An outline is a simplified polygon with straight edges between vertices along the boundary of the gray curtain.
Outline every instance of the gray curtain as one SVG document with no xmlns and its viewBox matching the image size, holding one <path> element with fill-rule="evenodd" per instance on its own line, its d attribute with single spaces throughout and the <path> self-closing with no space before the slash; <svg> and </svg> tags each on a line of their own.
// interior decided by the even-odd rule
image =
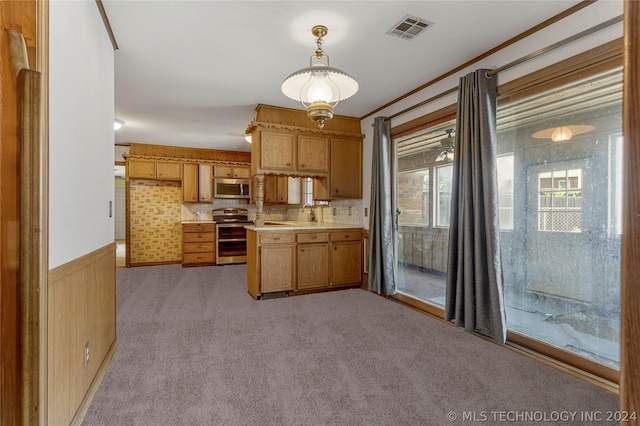
<svg viewBox="0 0 640 426">
<path fill-rule="evenodd" d="M 452 186 L 445 316 L 446 321 L 454 320 L 456 324 L 471 332 L 475 331 L 492 337 L 498 343 L 506 342 L 506 327 L 500 252 L 496 152 L 497 139 L 496 132 L 496 77 L 487 77 L 486 70 L 481 69 L 460 78 Z"/>
<path fill-rule="evenodd" d="M 376 117 L 374 123 L 374 130 L 372 164 L 369 234 L 370 246 L 369 271 L 368 278 L 368 290 L 382 294 L 391 295 L 396 292 L 395 275 L 395 264 L 393 254 L 393 216 L 391 190 L 391 161 L 390 154 L 391 150 L 390 121 L 383 117 Z"/>
</svg>

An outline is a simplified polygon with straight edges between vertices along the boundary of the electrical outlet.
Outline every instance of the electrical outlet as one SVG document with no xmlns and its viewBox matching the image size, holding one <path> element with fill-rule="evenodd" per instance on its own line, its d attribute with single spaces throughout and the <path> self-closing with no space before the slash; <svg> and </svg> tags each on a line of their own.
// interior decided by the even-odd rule
<svg viewBox="0 0 640 426">
<path fill-rule="evenodd" d="M 337 208 L 333 207 L 335 208 L 332 208 L 332 215 L 335 216 L 337 215 Z"/>
<path fill-rule="evenodd" d="M 84 348 L 84 367 L 87 368 L 88 366 L 90 355 L 89 342 L 87 341 Z"/>
<path fill-rule="evenodd" d="M 109 201 L 109 217 L 112 217 L 113 215 L 113 201 Z"/>
<path fill-rule="evenodd" d="M 364 217 L 368 217 L 368 209 L 366 206 L 364 209 Z"/>
<path fill-rule="evenodd" d="M 350 205 L 348 208 L 348 215 L 351 216 L 352 214 L 352 208 Z"/>
</svg>

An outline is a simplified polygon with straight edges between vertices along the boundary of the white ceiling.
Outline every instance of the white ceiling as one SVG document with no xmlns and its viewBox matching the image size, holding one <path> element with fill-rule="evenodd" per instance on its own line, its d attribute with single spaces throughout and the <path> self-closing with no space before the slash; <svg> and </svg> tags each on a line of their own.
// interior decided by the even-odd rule
<svg viewBox="0 0 640 426">
<path fill-rule="evenodd" d="M 285 97 L 280 90 L 281 81 L 292 72 L 307 65 L 316 47 L 310 30 L 313 25 L 321 24 L 330 28 L 323 47 L 331 60 L 331 65 L 350 73 L 360 84 L 359 93 L 336 106 L 336 114 L 360 117 L 579 2 L 566 0 L 435 1 L 137 1 L 103 0 L 119 49 L 115 53 L 115 117 L 125 121 L 123 128 L 116 132 L 116 143 L 130 142 L 244 151 L 251 149 L 242 136 L 247 125 L 254 117 L 256 104 L 266 104 L 301 109 L 301 105 Z M 435 23 L 411 42 L 387 35 L 387 31 L 408 13 Z"/>
</svg>

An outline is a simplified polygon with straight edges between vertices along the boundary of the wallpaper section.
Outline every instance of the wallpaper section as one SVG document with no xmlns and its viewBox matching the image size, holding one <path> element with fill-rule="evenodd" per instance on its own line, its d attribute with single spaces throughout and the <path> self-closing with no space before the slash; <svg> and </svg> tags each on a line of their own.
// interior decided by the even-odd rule
<svg viewBox="0 0 640 426">
<path fill-rule="evenodd" d="M 130 220 L 130 264 L 135 265 L 149 263 L 170 263 L 181 262 L 182 256 L 181 212 L 182 208 L 182 191 L 180 182 L 130 180 L 130 204 L 129 208 Z"/>
</svg>

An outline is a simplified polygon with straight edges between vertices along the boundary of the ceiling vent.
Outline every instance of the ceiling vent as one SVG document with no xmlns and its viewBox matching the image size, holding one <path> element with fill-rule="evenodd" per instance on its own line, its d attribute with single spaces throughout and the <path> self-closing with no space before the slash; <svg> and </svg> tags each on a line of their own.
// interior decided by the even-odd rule
<svg viewBox="0 0 640 426">
<path fill-rule="evenodd" d="M 435 23 L 410 15 L 407 15 L 386 32 L 387 34 L 401 38 L 405 40 L 412 40 L 422 33 L 425 30 Z"/>
</svg>

